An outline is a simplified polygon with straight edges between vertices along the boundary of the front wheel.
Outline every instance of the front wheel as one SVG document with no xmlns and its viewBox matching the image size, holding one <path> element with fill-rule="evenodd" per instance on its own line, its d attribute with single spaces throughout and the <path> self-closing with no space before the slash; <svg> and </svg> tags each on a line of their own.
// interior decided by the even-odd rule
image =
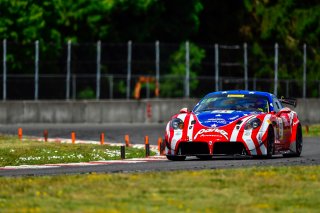
<svg viewBox="0 0 320 213">
<path fill-rule="evenodd" d="M 173 161 L 184 161 L 186 158 L 186 156 L 180 156 L 170 155 L 166 155 L 167 159 Z"/>
<path fill-rule="evenodd" d="M 266 158 L 270 159 L 274 153 L 274 145 L 275 137 L 273 128 L 270 126 L 268 130 L 267 145 L 267 153 Z"/>
</svg>

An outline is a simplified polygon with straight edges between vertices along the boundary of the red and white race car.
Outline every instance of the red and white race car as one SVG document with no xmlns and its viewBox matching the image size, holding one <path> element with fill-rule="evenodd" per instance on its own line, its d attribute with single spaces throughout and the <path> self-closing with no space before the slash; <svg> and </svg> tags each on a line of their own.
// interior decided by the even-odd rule
<svg viewBox="0 0 320 213">
<path fill-rule="evenodd" d="M 265 92 L 253 91 L 236 90 L 230 91 L 213 92 L 207 95 L 190 111 L 185 108 L 181 109 L 179 114 L 174 115 L 168 123 L 166 127 L 165 141 L 166 147 L 166 155 L 169 160 L 185 160 L 187 156 L 196 156 L 201 159 L 209 159 L 214 155 L 241 155 L 258 156 L 270 158 L 275 154 L 282 154 L 285 156 L 300 156 L 303 144 L 302 129 L 297 113 L 289 108 L 282 105 L 283 103 L 294 106 L 296 105 L 296 101 L 292 99 L 278 99 L 275 95 Z"/>
</svg>

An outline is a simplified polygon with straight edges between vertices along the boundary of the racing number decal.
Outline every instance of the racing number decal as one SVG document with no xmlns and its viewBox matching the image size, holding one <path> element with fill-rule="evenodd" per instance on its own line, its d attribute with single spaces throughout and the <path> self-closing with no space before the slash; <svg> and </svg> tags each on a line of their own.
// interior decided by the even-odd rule
<svg viewBox="0 0 320 213">
<path fill-rule="evenodd" d="M 283 122 L 282 118 L 277 118 L 278 132 L 278 139 L 281 140 L 283 139 Z"/>
</svg>

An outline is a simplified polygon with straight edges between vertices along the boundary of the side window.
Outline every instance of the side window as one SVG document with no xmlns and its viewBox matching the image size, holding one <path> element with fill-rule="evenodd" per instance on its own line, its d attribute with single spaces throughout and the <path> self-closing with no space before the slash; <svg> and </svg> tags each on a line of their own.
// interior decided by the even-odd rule
<svg viewBox="0 0 320 213">
<path fill-rule="evenodd" d="M 273 98 L 274 111 L 277 112 L 278 112 L 283 108 L 282 105 L 276 97 Z"/>
</svg>

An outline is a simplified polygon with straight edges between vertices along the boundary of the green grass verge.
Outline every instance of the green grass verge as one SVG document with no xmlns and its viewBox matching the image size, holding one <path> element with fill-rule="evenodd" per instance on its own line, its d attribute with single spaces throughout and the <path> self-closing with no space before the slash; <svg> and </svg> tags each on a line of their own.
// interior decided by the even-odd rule
<svg viewBox="0 0 320 213">
<path fill-rule="evenodd" d="M 4 212 L 247 212 L 318 212 L 320 204 L 320 166 L 300 166 L 296 167 L 268 167 L 233 169 L 194 171 L 166 172 L 133 174 L 98 174 L 54 176 L 7 178 L 0 178 L 1 189 L 0 194 L 0 209 Z"/>
<path fill-rule="evenodd" d="M 120 159 L 121 157 L 120 147 L 118 146 L 99 145 L 89 144 L 70 144 L 50 142 L 51 143 L 45 142 L 33 141 L 30 139 L 25 139 L 22 141 L 18 140 L 17 137 L 0 135 L 0 166 L 32 165 L 39 164 L 64 163 L 86 162 L 91 161 Z M 126 158 L 138 158 L 145 157 L 145 150 L 136 148 L 126 147 Z M 155 153 L 151 151 L 150 155 L 155 155 Z"/>
<path fill-rule="evenodd" d="M 310 137 L 319 137 L 320 135 L 320 124 L 316 124 L 318 125 L 308 125 L 308 127 L 305 125 L 302 130 L 303 130 L 303 136 Z"/>
</svg>

